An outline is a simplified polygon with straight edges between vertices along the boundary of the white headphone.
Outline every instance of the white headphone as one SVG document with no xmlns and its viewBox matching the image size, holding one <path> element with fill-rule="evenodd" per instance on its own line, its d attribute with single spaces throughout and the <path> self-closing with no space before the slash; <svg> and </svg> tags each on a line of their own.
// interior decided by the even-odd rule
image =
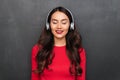
<svg viewBox="0 0 120 80">
<path fill-rule="evenodd" d="M 74 19 L 72 14 L 70 10 L 66 8 L 65 9 L 70 13 L 72 20 L 70 24 L 70 30 L 74 30 Z M 50 29 L 50 25 L 48 21 L 48 19 L 50 15 L 50 13 L 53 11 L 51 10 L 48 14 L 46 20 L 46 29 L 49 30 Z"/>
</svg>

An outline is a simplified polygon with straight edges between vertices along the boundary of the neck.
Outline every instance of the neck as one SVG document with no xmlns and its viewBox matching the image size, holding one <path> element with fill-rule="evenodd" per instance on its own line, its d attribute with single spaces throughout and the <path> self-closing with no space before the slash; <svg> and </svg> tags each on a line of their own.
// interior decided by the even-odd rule
<svg viewBox="0 0 120 80">
<path fill-rule="evenodd" d="M 60 39 L 54 38 L 54 45 L 57 46 L 65 46 L 66 44 L 66 39 L 64 38 Z"/>
</svg>

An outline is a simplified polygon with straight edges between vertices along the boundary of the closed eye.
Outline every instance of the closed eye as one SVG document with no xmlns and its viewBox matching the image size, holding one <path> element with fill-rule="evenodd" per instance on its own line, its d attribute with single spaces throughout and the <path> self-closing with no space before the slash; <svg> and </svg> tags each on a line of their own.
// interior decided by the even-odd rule
<svg viewBox="0 0 120 80">
<path fill-rule="evenodd" d="M 58 23 L 55 21 L 51 23 L 56 24 Z"/>
<path fill-rule="evenodd" d="M 52 19 L 52 22 L 53 24 L 57 24 L 58 21 L 56 19 Z"/>
<path fill-rule="evenodd" d="M 64 19 L 62 20 L 62 24 L 67 24 L 68 20 Z"/>
<path fill-rule="evenodd" d="M 62 24 L 66 24 L 68 22 L 62 22 Z"/>
</svg>

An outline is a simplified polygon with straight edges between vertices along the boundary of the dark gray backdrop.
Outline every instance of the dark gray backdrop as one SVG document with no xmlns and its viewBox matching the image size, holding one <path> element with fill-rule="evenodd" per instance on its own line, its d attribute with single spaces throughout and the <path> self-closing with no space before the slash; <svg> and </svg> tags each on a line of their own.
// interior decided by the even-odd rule
<svg viewBox="0 0 120 80">
<path fill-rule="evenodd" d="M 44 25 L 47 14 L 51 9 L 57 6 L 63 6 L 71 10 L 74 16 L 76 24 L 83 38 L 83 45 L 86 50 L 87 56 L 87 80 L 120 80 L 120 35 L 120 0 L 0 0 L 0 80 L 30 80 L 31 62 L 30 63 L 31 54 L 31 50 L 32 46 L 36 43 L 39 37 L 41 30 Z"/>
</svg>

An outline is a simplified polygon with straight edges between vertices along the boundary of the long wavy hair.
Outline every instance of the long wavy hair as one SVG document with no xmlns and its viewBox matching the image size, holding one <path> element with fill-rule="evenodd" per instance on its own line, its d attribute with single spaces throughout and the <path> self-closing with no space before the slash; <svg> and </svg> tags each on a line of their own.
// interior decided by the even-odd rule
<svg viewBox="0 0 120 80">
<path fill-rule="evenodd" d="M 52 62 L 53 57 L 54 59 L 54 54 L 52 52 L 54 45 L 54 36 L 49 28 L 49 30 L 45 29 L 47 28 L 45 27 L 41 34 L 37 44 L 39 45 L 40 49 L 36 57 L 37 63 L 38 61 L 38 66 L 37 70 L 34 71 L 40 74 L 44 71 L 45 68 L 49 69 L 49 66 Z M 67 49 L 66 53 L 69 59 L 71 64 L 70 65 L 69 70 L 71 74 L 77 76 L 81 74 L 82 74 L 82 70 L 80 66 L 81 61 L 80 54 L 79 56 L 80 52 L 77 50 L 80 49 L 82 47 L 81 42 L 81 37 L 77 30 L 75 26 L 74 25 L 74 30 L 71 30 L 69 27 L 69 30 L 67 34 L 66 35 L 66 49 Z M 71 23 L 72 19 L 72 17 L 68 10 L 66 8 L 62 7 L 57 7 L 53 9 L 49 14 L 48 19 L 49 24 L 51 19 L 52 14 L 56 12 L 57 11 L 63 12 L 66 16 L 67 15 Z"/>
</svg>

